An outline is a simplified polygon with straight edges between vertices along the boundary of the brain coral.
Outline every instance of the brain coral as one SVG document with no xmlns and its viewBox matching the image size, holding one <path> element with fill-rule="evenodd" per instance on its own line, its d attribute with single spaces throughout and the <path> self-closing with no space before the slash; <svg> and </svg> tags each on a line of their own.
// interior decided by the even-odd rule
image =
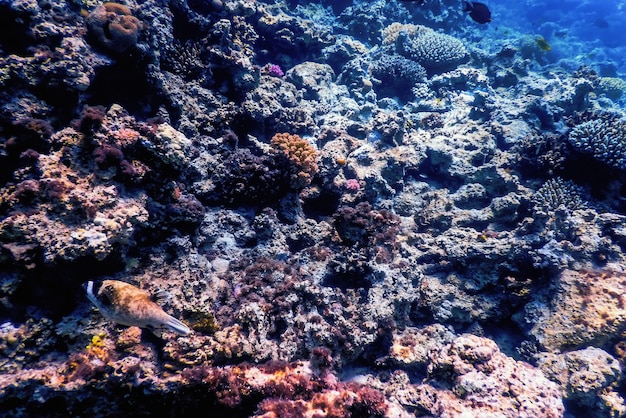
<svg viewBox="0 0 626 418">
<path fill-rule="evenodd" d="M 618 169 L 626 169 L 626 121 L 621 119 L 617 120 L 610 118 L 600 118 L 585 122 L 576 126 L 570 133 L 568 139 L 571 145 L 578 150 L 591 155 L 596 159 Z"/>
<path fill-rule="evenodd" d="M 117 3 L 109 2 L 99 6 L 90 13 L 87 18 L 87 25 L 91 33 L 98 43 L 110 50 L 117 53 L 122 53 L 132 46 L 136 44 L 142 25 L 141 21 L 132 15 L 128 7 Z"/>
</svg>

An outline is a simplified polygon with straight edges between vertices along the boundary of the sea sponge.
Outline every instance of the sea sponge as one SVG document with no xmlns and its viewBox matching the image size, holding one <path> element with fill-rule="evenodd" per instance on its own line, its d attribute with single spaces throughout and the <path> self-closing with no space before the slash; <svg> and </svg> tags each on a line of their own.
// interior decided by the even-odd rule
<svg viewBox="0 0 626 418">
<path fill-rule="evenodd" d="M 582 123 L 573 128 L 568 137 L 569 143 L 576 149 L 582 152 L 590 154 L 596 159 L 605 163 L 612 167 L 617 168 L 622 170 L 626 169 L 626 120 L 608 117 L 595 119 Z"/>
<path fill-rule="evenodd" d="M 317 156 L 317 151 L 309 142 L 299 136 L 286 133 L 278 133 L 273 136 L 270 141 L 272 146 L 277 153 L 286 157 L 289 163 L 290 177 L 290 184 L 293 189 L 301 189 L 307 186 L 311 183 L 313 177 L 318 173 Z"/>
<path fill-rule="evenodd" d="M 123 53 L 137 42 L 140 30 L 143 28 L 141 21 L 132 15 L 130 10 L 127 6 L 117 3 L 109 2 L 100 5 L 87 16 L 86 22 L 89 29 L 94 38 L 97 42 L 113 52 L 119 53 Z"/>
</svg>

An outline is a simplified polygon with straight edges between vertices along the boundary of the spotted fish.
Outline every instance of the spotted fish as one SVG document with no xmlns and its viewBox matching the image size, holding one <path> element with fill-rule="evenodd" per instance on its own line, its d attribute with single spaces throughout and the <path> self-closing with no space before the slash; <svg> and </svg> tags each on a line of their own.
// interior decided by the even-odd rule
<svg viewBox="0 0 626 418">
<path fill-rule="evenodd" d="M 104 280 L 94 292 L 94 281 L 86 282 L 86 293 L 88 298 L 98 309 L 106 319 L 124 325 L 147 328 L 157 335 L 162 331 L 172 331 L 184 336 L 189 334 L 193 331 L 179 320 L 167 314 L 153 299 L 149 293 L 128 283 L 116 280 Z"/>
</svg>

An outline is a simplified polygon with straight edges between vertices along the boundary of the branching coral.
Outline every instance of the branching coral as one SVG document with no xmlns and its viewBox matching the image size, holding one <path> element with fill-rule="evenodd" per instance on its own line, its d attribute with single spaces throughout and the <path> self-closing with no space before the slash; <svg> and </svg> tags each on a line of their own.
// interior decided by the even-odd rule
<svg viewBox="0 0 626 418">
<path fill-rule="evenodd" d="M 317 156 L 317 151 L 309 142 L 299 136 L 286 133 L 278 133 L 272 137 L 271 144 L 277 153 L 287 158 L 289 164 L 290 184 L 293 189 L 301 189 L 311 184 L 313 177 L 318 173 Z"/>
<path fill-rule="evenodd" d="M 468 52 L 461 41 L 449 35 L 436 32 L 434 30 L 418 25 L 408 25 L 392 24 L 383 31 L 384 39 L 384 43 L 390 46 L 397 53 L 420 64 L 431 74 L 446 71 L 454 68 L 468 58 Z"/>
<path fill-rule="evenodd" d="M 596 159 L 605 163 L 612 167 L 617 168 L 622 170 L 626 169 L 626 120 L 609 117 L 590 120 L 580 124 L 573 128 L 569 135 L 568 139 L 571 145 L 576 149 L 580 151 L 591 155 Z"/>
<path fill-rule="evenodd" d="M 378 60 L 374 61 L 370 69 L 373 76 L 381 81 L 381 88 L 386 90 L 391 89 L 393 94 L 397 88 L 399 91 L 395 94 L 399 95 L 406 94 L 407 86 L 412 86 L 419 82 L 424 81 L 427 75 L 426 70 L 420 64 L 416 62 L 396 54 L 384 54 Z"/>
<path fill-rule="evenodd" d="M 548 212 L 552 212 L 562 207 L 570 211 L 583 208 L 585 205 L 581 197 L 582 189 L 571 181 L 556 177 L 545 182 L 537 191 L 533 197 L 533 201 L 536 209 Z"/>
</svg>

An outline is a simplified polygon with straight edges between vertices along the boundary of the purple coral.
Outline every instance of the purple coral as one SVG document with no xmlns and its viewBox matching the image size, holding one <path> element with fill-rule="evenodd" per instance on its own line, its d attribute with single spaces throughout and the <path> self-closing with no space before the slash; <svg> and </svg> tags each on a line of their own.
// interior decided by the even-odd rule
<svg viewBox="0 0 626 418">
<path fill-rule="evenodd" d="M 284 76 L 284 73 L 280 66 L 276 64 L 267 64 L 266 69 L 267 73 L 271 76 L 280 78 Z"/>
</svg>

